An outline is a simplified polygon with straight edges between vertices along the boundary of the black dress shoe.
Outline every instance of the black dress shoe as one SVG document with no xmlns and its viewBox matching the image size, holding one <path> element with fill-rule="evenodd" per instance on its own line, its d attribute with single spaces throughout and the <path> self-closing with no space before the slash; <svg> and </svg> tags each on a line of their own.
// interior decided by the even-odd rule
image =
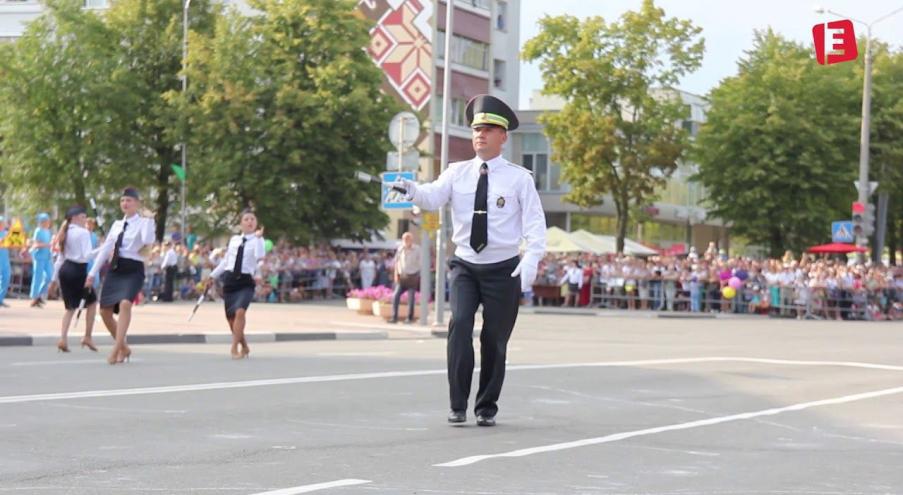
<svg viewBox="0 0 903 495">
<path fill-rule="evenodd" d="M 462 423 L 466 422 L 466 411 L 450 411 L 447 419 L 449 423 Z"/>
<path fill-rule="evenodd" d="M 481 426 L 488 427 L 495 426 L 496 423 L 494 417 L 490 417 L 486 416 L 478 415 L 476 421 L 476 425 Z"/>
</svg>

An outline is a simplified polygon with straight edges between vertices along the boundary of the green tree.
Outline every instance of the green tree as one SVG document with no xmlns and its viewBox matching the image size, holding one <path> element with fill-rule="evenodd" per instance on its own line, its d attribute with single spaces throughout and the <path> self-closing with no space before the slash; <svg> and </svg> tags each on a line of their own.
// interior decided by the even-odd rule
<svg viewBox="0 0 903 495">
<path fill-rule="evenodd" d="M 134 96 L 133 117 L 125 128 L 129 137 L 118 144 L 133 157 L 130 162 L 120 164 L 122 169 L 132 170 L 132 182 L 144 189 L 145 196 L 154 196 L 152 202 L 156 217 L 158 241 L 163 239 L 171 205 L 178 198 L 179 186 L 171 165 L 181 161 L 180 144 L 184 138 L 183 133 L 187 128 L 179 123 L 184 120 L 179 107 L 171 103 L 164 95 L 181 88 L 180 72 L 182 67 L 182 12 L 183 0 L 116 0 L 107 13 L 107 23 L 117 44 L 116 63 L 128 75 L 122 82 L 124 89 Z M 210 0 L 195 0 L 190 3 L 189 29 L 198 36 L 211 35 L 220 9 Z M 197 203 L 202 196 L 194 194 L 191 199 Z"/>
<path fill-rule="evenodd" d="M 249 3 L 260 15 L 245 17 L 233 11 L 218 21 L 213 37 L 198 41 L 189 56 L 188 73 L 191 85 L 186 99 L 174 92 L 169 95 L 190 117 L 194 170 L 203 169 L 203 193 L 215 199 L 217 212 L 234 212 L 247 205 L 254 206 L 268 233 L 304 243 L 337 237 L 366 238 L 385 225 L 387 218 L 379 209 L 379 189 L 354 180 L 354 171 L 379 172 L 389 148 L 385 131 L 397 104 L 380 91 L 382 75 L 363 49 L 368 43 L 368 23 L 359 16 L 353 0 L 254 0 Z"/>
<path fill-rule="evenodd" d="M 731 231 L 767 248 L 772 256 L 778 256 L 786 249 L 799 251 L 812 244 L 826 241 L 832 220 L 849 218 L 852 182 L 855 178 L 858 153 L 859 93 L 854 63 L 822 66 L 815 63 L 809 47 L 785 39 L 769 30 L 756 33 L 753 47 L 739 62 L 739 74 L 724 80 L 711 93 L 707 121 L 698 135 L 694 153 L 699 164 L 697 178 L 705 185 L 711 213 L 732 224 Z"/>
<path fill-rule="evenodd" d="M 617 213 L 617 250 L 622 253 L 631 208 L 648 202 L 676 168 L 686 148 L 687 134 L 677 123 L 689 115 L 676 93 L 667 89 L 676 85 L 681 77 L 699 67 L 705 48 L 700 29 L 687 20 L 670 18 L 650 0 L 645 0 L 640 10 L 625 13 L 617 23 L 607 23 L 602 17 L 590 17 L 582 22 L 573 16 L 545 17 L 540 21 L 541 33 L 525 44 L 523 58 L 529 61 L 539 60 L 544 80 L 543 93 L 563 96 L 567 102 L 561 112 L 545 114 L 540 118 L 552 143 L 555 160 L 562 164 L 562 177 L 572 187 L 565 199 L 585 208 L 601 204 L 604 194 L 610 194 Z"/>
<path fill-rule="evenodd" d="M 48 0 L 44 14 L 29 24 L 21 38 L 0 48 L 0 102 L 4 110 L 0 118 L 0 133 L 3 137 L 0 159 L 6 182 L 32 199 L 35 208 L 74 202 L 84 205 L 115 172 L 128 156 L 118 144 L 124 139 L 123 128 L 130 118 L 130 109 L 134 103 L 133 96 L 122 88 L 123 72 L 115 63 L 115 39 L 100 17 L 77 0 Z"/>
</svg>

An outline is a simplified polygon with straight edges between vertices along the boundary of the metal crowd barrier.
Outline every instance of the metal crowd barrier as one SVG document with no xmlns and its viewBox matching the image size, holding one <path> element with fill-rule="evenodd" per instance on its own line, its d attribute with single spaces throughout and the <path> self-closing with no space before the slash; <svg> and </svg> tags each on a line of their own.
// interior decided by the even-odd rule
<svg viewBox="0 0 903 495">
<path fill-rule="evenodd" d="M 761 289 L 742 287 L 732 299 L 722 298 L 720 289 L 707 284 L 700 291 L 699 312 L 727 312 L 741 314 L 756 314 L 789 318 L 863 320 L 903 319 L 903 290 L 892 288 L 874 290 L 860 289 L 840 289 L 767 286 Z M 672 297 L 667 296 L 673 292 L 662 286 L 656 296 L 651 288 L 643 291 L 648 295 L 640 298 L 638 289 L 628 292 L 621 286 L 593 283 L 591 287 L 589 306 L 599 308 L 691 312 L 693 299 L 689 290 L 682 287 L 674 288 Z M 544 302 L 562 303 L 564 297 L 547 297 Z"/>
</svg>

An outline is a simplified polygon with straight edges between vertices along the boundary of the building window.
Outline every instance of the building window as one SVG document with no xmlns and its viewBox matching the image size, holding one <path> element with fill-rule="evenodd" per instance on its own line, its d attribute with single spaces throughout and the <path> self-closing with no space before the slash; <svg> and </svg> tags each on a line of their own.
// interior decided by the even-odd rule
<svg viewBox="0 0 903 495">
<path fill-rule="evenodd" d="M 451 119 L 448 124 L 461 127 L 468 127 L 466 121 L 466 101 L 462 99 L 453 97 L 449 103 Z M 436 122 L 443 122 L 443 117 L 442 113 L 443 107 L 441 103 L 434 106 L 435 110 L 435 116 Z M 436 101 L 441 102 L 441 98 Z"/>
<path fill-rule="evenodd" d="M 554 163 L 549 163 L 549 191 L 560 191 L 563 189 L 561 181 L 561 166 Z"/>
<path fill-rule="evenodd" d="M 507 9 L 507 3 L 503 1 L 498 1 L 497 5 L 496 28 L 501 31 L 506 31 Z"/>
<path fill-rule="evenodd" d="M 457 0 L 456 3 L 465 5 L 477 8 L 481 8 L 489 11 L 491 6 L 490 3 L 491 0 Z"/>
<path fill-rule="evenodd" d="M 546 190 L 546 186 L 548 173 L 548 155 L 544 153 L 539 153 L 529 154 L 525 153 L 523 156 L 523 166 L 533 172 L 535 186 L 538 191 L 542 191 Z"/>
<path fill-rule="evenodd" d="M 452 49 L 451 62 L 484 71 L 488 71 L 488 65 L 489 45 L 481 42 L 462 37 L 457 35 L 453 35 L 452 42 Z M 444 31 L 438 31 L 437 55 L 440 59 L 445 60 L 445 35 Z"/>
<path fill-rule="evenodd" d="M 505 75 L 506 65 L 504 61 L 498 59 L 494 59 L 493 64 L 493 71 L 494 87 L 500 89 L 505 90 Z"/>
<path fill-rule="evenodd" d="M 451 119 L 449 122 L 450 125 L 454 125 L 462 127 L 467 127 L 466 118 L 466 102 L 462 99 L 456 98 L 452 98 L 450 102 L 450 109 Z"/>
<path fill-rule="evenodd" d="M 85 0 L 84 4 L 85 8 L 98 8 L 103 9 L 108 8 L 108 0 Z"/>
</svg>

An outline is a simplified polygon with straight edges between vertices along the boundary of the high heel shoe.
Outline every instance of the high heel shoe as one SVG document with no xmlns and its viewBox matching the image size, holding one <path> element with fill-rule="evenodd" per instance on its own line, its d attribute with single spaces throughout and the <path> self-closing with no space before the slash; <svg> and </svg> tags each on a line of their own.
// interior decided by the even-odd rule
<svg viewBox="0 0 903 495">
<path fill-rule="evenodd" d="M 67 342 L 64 340 L 60 340 L 57 345 L 58 352 L 69 353 L 70 351 L 68 347 Z"/>
<path fill-rule="evenodd" d="M 230 349 L 230 354 L 232 359 L 234 360 L 238 360 L 243 358 L 243 357 L 242 353 L 238 350 L 238 346 L 237 344 L 233 344 Z"/>
<path fill-rule="evenodd" d="M 125 347 L 119 354 L 119 358 L 117 361 L 117 363 L 129 362 L 130 360 L 131 353 L 132 353 L 129 347 Z"/>
<path fill-rule="evenodd" d="M 120 362 L 119 360 L 118 362 L 119 353 L 118 349 L 114 347 L 114 349 L 108 357 L 107 360 L 108 364 L 113 365 L 114 365 Z"/>
<path fill-rule="evenodd" d="M 83 349 L 87 347 L 89 349 L 94 352 L 98 351 L 97 347 L 94 345 L 92 341 L 83 339 L 81 341 L 81 348 Z"/>
</svg>

